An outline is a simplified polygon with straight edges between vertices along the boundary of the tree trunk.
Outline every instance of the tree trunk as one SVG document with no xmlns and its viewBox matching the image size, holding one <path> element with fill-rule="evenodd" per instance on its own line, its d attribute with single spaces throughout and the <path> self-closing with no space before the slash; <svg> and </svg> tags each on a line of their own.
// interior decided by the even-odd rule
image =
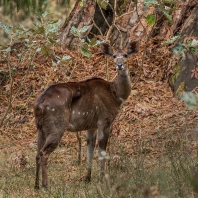
<svg viewBox="0 0 198 198">
<path fill-rule="evenodd" d="M 90 29 L 93 25 L 93 22 L 92 22 L 94 15 L 95 11 L 96 1 L 92 0 L 86 0 L 85 4 L 83 6 L 79 5 L 81 4 L 81 0 L 77 0 L 75 5 L 67 20 L 66 19 L 65 23 L 62 28 L 61 35 L 62 47 L 65 48 L 75 49 L 78 44 L 78 38 L 73 35 L 70 30 L 71 30 L 72 26 L 79 29 L 83 27 L 84 26 L 90 26 Z M 90 30 L 89 31 L 87 32 L 83 35 L 81 35 L 81 38 L 85 38 L 88 34 Z"/>
<path fill-rule="evenodd" d="M 91 39 L 93 36 L 98 37 L 100 41 L 104 40 L 108 40 L 111 45 L 117 48 L 125 48 L 128 42 L 135 39 L 142 41 L 141 44 L 145 43 L 146 39 L 151 39 L 155 37 L 161 37 L 165 40 L 175 36 L 176 33 L 180 32 L 181 36 L 179 42 L 182 43 L 189 37 L 195 37 L 198 41 L 198 14 L 197 1 L 193 0 L 180 0 L 176 2 L 176 9 L 174 8 L 172 12 L 173 20 L 168 22 L 164 15 L 158 15 L 158 21 L 150 36 L 149 35 L 152 28 L 145 23 L 145 17 L 150 13 L 155 13 L 155 8 L 154 6 L 147 10 L 144 7 L 144 0 L 133 1 L 129 0 L 117 0 L 119 1 L 110 0 L 106 9 L 102 9 L 96 0 L 86 0 L 84 5 L 82 8 L 80 5 L 81 0 L 77 0 L 74 8 L 62 28 L 61 39 L 62 37 L 62 46 L 73 49 L 78 45 L 79 39 L 73 36 L 70 31 L 72 26 L 73 26 L 79 29 L 86 25 L 90 27 L 86 33 L 80 37 L 86 39 L 87 35 Z M 172 73 L 170 77 L 170 83 L 176 96 L 183 91 L 192 91 L 198 84 L 196 77 L 191 78 L 192 70 L 195 70 L 197 66 L 197 56 L 186 52 L 186 60 L 177 60 L 173 66 Z M 171 58 L 172 63 L 176 56 L 173 54 Z"/>
<path fill-rule="evenodd" d="M 170 77 L 170 83 L 173 89 L 174 93 L 175 96 L 180 97 L 183 91 L 191 91 L 195 89 L 198 85 L 198 76 L 196 75 L 192 75 L 192 71 L 195 71 L 197 74 L 196 69 L 198 66 L 198 55 L 196 54 L 192 54 L 189 50 L 185 52 L 185 58 L 178 61 L 173 67 L 173 72 Z M 185 43 L 189 40 L 194 39 L 198 40 L 198 14 L 197 16 L 198 10 L 198 4 L 195 2 L 188 4 L 188 6 L 184 8 L 182 15 L 184 16 L 188 16 L 184 22 L 183 22 L 181 27 L 179 27 L 175 25 L 175 31 L 176 29 L 180 29 L 181 37 L 180 35 L 179 43 Z M 181 24 L 181 20 L 180 23 L 177 24 Z M 182 21 L 182 16 L 181 19 Z"/>
<path fill-rule="evenodd" d="M 85 34 L 80 37 L 85 39 L 87 35 L 90 39 L 94 36 L 99 36 L 101 40 L 109 40 L 110 44 L 119 47 L 125 47 L 130 40 L 135 39 L 141 37 L 145 34 L 145 30 L 142 27 L 139 20 L 143 12 L 143 0 L 139 1 L 141 3 L 136 4 L 130 0 L 124 1 L 118 0 L 120 1 L 115 1 L 117 5 L 114 5 L 114 0 L 110 0 L 108 5 L 106 9 L 102 9 L 96 2 L 95 0 L 87 0 L 82 8 L 80 5 L 81 0 L 77 0 L 77 1 L 68 19 L 66 20 L 64 25 L 63 25 L 61 33 L 62 47 L 65 48 L 75 49 L 77 45 L 78 39 L 73 35 L 72 35 L 70 31 L 72 26 L 79 29 L 85 26 L 90 26 L 90 28 Z M 136 11 L 136 6 L 138 9 L 138 14 Z M 115 14 L 114 9 L 116 9 L 116 17 Z"/>
</svg>

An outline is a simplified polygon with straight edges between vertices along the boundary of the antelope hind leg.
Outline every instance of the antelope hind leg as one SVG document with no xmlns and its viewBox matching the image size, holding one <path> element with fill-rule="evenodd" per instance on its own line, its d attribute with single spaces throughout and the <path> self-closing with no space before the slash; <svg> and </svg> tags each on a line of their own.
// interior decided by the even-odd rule
<svg viewBox="0 0 198 198">
<path fill-rule="evenodd" d="M 96 141 L 96 131 L 98 130 L 87 130 L 86 132 L 87 148 L 88 165 L 87 174 L 85 180 L 86 182 L 90 182 L 91 181 L 91 177 L 92 163 L 94 154 L 94 150 Z"/>
</svg>

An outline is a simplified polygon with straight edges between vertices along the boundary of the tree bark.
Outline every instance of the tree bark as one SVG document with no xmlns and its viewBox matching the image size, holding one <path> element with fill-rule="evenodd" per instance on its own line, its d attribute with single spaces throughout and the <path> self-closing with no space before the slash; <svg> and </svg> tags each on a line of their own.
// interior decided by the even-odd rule
<svg viewBox="0 0 198 198">
<path fill-rule="evenodd" d="M 173 89 L 174 93 L 175 96 L 180 97 L 183 91 L 191 91 L 197 87 L 198 85 L 198 80 L 196 76 L 192 76 L 192 71 L 196 69 L 198 66 L 198 55 L 196 54 L 192 54 L 191 52 L 187 51 L 185 53 L 185 58 L 180 60 L 174 65 L 172 74 L 170 77 L 170 83 Z M 184 16 L 188 16 L 185 21 L 182 25 L 181 27 L 177 27 L 174 29 L 180 29 L 181 36 L 180 37 L 179 42 L 181 43 L 185 43 L 189 40 L 194 39 L 198 40 L 198 14 L 197 16 L 198 10 L 198 4 L 194 4 L 194 1 L 192 4 L 188 4 L 188 8 L 185 9 L 185 12 L 183 12 Z M 177 24 L 179 24 L 182 22 L 180 21 L 181 22 Z"/>
<path fill-rule="evenodd" d="M 81 4 L 81 0 L 77 0 L 75 5 L 67 20 L 65 22 L 62 28 L 60 38 L 61 36 L 62 46 L 64 48 L 68 47 L 66 48 L 74 49 L 77 47 L 79 39 L 72 34 L 70 30 L 71 30 L 72 26 L 79 29 L 83 27 L 84 26 L 90 26 L 90 29 L 93 25 L 93 22 L 92 22 L 94 15 L 95 11 L 96 1 L 92 0 L 86 0 L 86 1 L 83 7 L 81 7 L 80 2 Z M 83 35 L 81 35 L 82 39 L 84 37 L 86 37 L 90 30 Z"/>
<path fill-rule="evenodd" d="M 198 15 L 197 0 L 180 0 L 176 2 L 176 9 L 172 10 L 173 21 L 168 21 L 163 14 L 157 16 L 158 20 L 154 30 L 150 36 L 148 36 L 152 28 L 147 25 L 144 18 L 150 13 L 155 13 L 155 9 L 153 5 L 149 10 L 144 9 L 144 0 L 133 1 L 129 0 L 117 0 L 119 1 L 109 0 L 109 5 L 107 9 L 103 9 L 98 5 L 96 0 L 86 0 L 85 5 L 81 8 L 80 4 L 81 0 L 77 0 L 74 8 L 62 28 L 61 39 L 62 37 L 62 46 L 65 48 L 75 49 L 78 45 L 79 39 L 72 35 L 70 31 L 72 26 L 77 28 L 81 28 L 86 25 L 90 27 L 84 35 L 80 37 L 86 39 L 87 35 L 89 38 L 98 37 L 100 41 L 104 40 L 108 40 L 109 43 L 116 48 L 125 48 L 127 44 L 130 40 L 141 40 L 143 44 L 146 39 L 151 39 L 159 36 L 165 40 L 175 36 L 178 32 L 182 33 L 179 42 L 184 42 L 186 38 L 191 37 L 198 38 Z M 193 89 L 198 85 L 197 78 L 191 78 L 192 70 L 196 69 L 197 65 L 197 56 L 186 52 L 186 60 L 177 61 L 173 66 L 172 73 L 169 80 L 175 94 L 176 95 L 181 92 L 194 90 Z M 174 60 L 174 54 L 171 59 Z"/>
<path fill-rule="evenodd" d="M 72 26 L 77 27 L 75 28 L 80 28 L 84 26 L 90 26 L 90 28 L 82 38 L 86 38 L 87 35 L 91 38 L 99 35 L 100 40 L 109 40 L 110 44 L 118 48 L 124 48 L 130 40 L 136 39 L 145 35 L 145 30 L 140 23 L 140 19 L 144 11 L 143 8 L 143 0 L 141 0 L 137 4 L 130 0 L 124 1 L 119 0 L 119 1 L 110 0 L 107 9 L 103 9 L 97 4 L 95 0 L 87 0 L 84 6 L 82 8 L 80 5 L 81 0 L 77 0 L 77 1 L 69 17 L 65 22 L 62 28 L 61 33 L 62 47 L 65 48 L 75 49 L 78 41 L 78 39 L 72 35 L 70 31 Z M 116 2 L 116 7 L 114 3 L 114 2 Z M 116 12 L 113 10 L 116 9 Z"/>
</svg>

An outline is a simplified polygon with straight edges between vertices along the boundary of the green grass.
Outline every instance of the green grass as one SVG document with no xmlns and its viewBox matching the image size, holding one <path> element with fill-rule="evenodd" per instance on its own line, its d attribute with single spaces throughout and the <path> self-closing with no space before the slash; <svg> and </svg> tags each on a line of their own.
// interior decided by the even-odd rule
<svg viewBox="0 0 198 198">
<path fill-rule="evenodd" d="M 70 152 L 68 157 L 66 154 L 66 148 L 63 146 L 59 147 L 50 157 L 49 164 L 49 186 L 47 190 L 42 188 L 37 191 L 34 190 L 35 168 L 35 159 L 36 148 L 26 150 L 25 156 L 28 156 L 27 163 L 23 164 L 20 152 L 15 152 L 12 148 L 0 153 L 0 197 L 7 197 L 11 198 L 20 197 L 44 197 L 69 198 L 84 197 L 89 198 L 112 197 L 122 197 L 141 198 L 152 197 L 171 198 L 182 197 L 186 198 L 197 197 L 196 191 L 198 190 L 197 185 L 197 170 L 196 166 L 197 162 L 196 149 L 188 149 L 192 141 L 186 139 L 182 133 L 169 136 L 169 139 L 164 140 L 163 147 L 159 149 L 164 152 L 156 154 L 149 150 L 153 142 L 143 139 L 133 148 L 137 150 L 134 155 L 128 155 L 124 145 L 115 138 L 111 138 L 111 158 L 107 166 L 107 171 L 103 182 L 99 183 L 99 168 L 96 154 L 93 165 L 93 173 L 92 182 L 88 184 L 81 181 L 86 172 L 86 164 L 85 159 L 81 165 L 77 167 L 76 155 Z M 83 153 L 85 153 L 86 147 L 83 147 Z M 116 151 L 116 155 L 112 152 Z"/>
</svg>

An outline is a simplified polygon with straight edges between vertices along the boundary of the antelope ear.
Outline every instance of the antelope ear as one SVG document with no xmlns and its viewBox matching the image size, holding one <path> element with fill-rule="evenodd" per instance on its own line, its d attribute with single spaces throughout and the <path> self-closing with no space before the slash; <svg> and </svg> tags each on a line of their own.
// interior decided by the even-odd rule
<svg viewBox="0 0 198 198">
<path fill-rule="evenodd" d="M 129 55 L 137 53 L 139 49 L 139 41 L 135 40 L 136 41 L 132 41 L 128 44 L 127 53 Z"/>
<path fill-rule="evenodd" d="M 101 50 L 101 52 L 108 56 L 112 56 L 113 55 L 113 51 L 111 47 L 108 43 L 102 43 L 100 44 Z"/>
</svg>

